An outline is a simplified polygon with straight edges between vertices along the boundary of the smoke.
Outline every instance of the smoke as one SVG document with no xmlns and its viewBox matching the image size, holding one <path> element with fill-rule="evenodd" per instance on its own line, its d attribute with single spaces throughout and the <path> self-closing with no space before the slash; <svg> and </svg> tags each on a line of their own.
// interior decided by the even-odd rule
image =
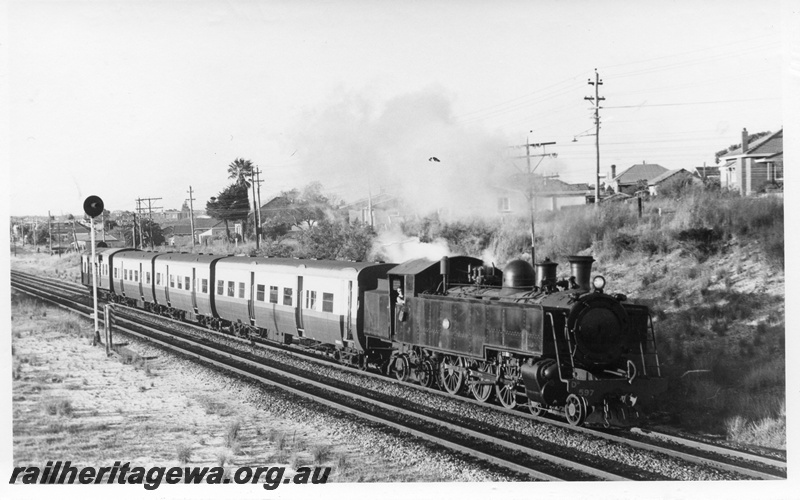
<svg viewBox="0 0 800 500">
<path fill-rule="evenodd" d="M 490 180 L 497 168 L 506 165 L 507 143 L 503 138 L 460 124 L 454 117 L 450 98 L 440 89 L 433 88 L 398 96 L 380 105 L 362 95 L 345 93 L 327 107 L 306 114 L 302 119 L 302 126 L 296 135 L 299 154 L 304 171 L 302 177 L 323 182 L 324 189 L 338 193 L 347 201 L 354 201 L 383 191 L 401 198 L 419 215 L 446 208 L 453 215 L 496 209 L 496 195 L 492 193 Z"/>
<path fill-rule="evenodd" d="M 431 243 L 426 243 L 420 242 L 419 238 L 406 236 L 399 230 L 386 230 L 378 235 L 373 244 L 371 255 L 378 259 L 384 260 L 390 262 L 399 263 L 414 259 L 425 258 L 435 261 L 450 255 L 450 250 L 446 241 L 442 240 L 437 240 Z"/>
</svg>

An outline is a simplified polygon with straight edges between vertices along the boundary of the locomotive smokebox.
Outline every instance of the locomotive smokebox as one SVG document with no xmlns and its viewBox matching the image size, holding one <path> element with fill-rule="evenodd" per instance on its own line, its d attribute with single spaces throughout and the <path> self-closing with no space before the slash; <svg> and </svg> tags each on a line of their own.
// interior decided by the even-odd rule
<svg viewBox="0 0 800 500">
<path fill-rule="evenodd" d="M 592 265 L 594 261 L 593 256 L 569 256 L 568 260 L 570 264 L 570 272 L 572 276 L 574 276 L 579 288 L 590 290 Z"/>
<path fill-rule="evenodd" d="M 535 281 L 535 274 L 532 266 L 527 261 L 521 260 L 513 260 L 507 264 L 503 270 L 503 289 L 515 289 L 520 290 L 533 288 Z"/>
<path fill-rule="evenodd" d="M 546 258 L 545 260 L 536 264 L 536 285 L 541 287 L 545 280 L 552 284 L 557 281 L 557 269 L 558 264 Z"/>
</svg>

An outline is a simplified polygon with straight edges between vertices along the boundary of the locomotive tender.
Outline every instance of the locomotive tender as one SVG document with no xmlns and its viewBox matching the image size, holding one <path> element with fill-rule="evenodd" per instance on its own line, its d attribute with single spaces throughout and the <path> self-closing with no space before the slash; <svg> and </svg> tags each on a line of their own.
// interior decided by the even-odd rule
<svg viewBox="0 0 800 500">
<path fill-rule="evenodd" d="M 421 259 L 395 264 L 151 252 L 139 250 L 107 248 L 98 252 L 96 265 L 91 267 L 89 254 L 82 257 L 82 282 L 90 287 L 92 268 L 98 269 L 98 288 L 103 298 L 240 336 L 311 347 L 334 357 L 342 364 L 374 369 L 429 387 L 436 385 L 451 394 L 468 393 L 481 402 L 495 397 L 506 409 L 524 405 L 533 413 L 563 413 L 571 425 L 632 426 L 638 419 L 637 400 L 666 390 L 666 379 L 661 377 L 652 321 L 647 307 L 630 304 L 623 294 L 607 294 L 603 277 L 591 278 L 592 257 L 570 256 L 571 279 L 558 282 L 555 263 L 546 261 L 534 267 L 522 260 L 511 261 L 502 272 L 474 258 L 459 256 L 433 261 Z"/>
</svg>

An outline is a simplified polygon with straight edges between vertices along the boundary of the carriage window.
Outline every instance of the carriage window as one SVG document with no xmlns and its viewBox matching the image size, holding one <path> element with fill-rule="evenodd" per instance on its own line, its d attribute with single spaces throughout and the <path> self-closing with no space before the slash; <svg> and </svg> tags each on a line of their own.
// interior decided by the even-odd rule
<svg viewBox="0 0 800 500">
<path fill-rule="evenodd" d="M 145 275 L 146 279 L 146 284 L 150 284 L 151 282 L 151 274 L 148 270 Z"/>
<path fill-rule="evenodd" d="M 269 302 L 272 303 L 278 303 L 278 287 L 276 286 L 270 286 L 270 291 Z"/>
<path fill-rule="evenodd" d="M 290 288 L 284 288 L 283 297 L 283 305 L 291 306 L 292 304 L 292 296 L 293 290 Z"/>
<path fill-rule="evenodd" d="M 161 285 L 161 273 L 156 273 L 156 285 Z"/>
<path fill-rule="evenodd" d="M 126 268 L 123 272 L 123 279 L 126 280 L 128 279 L 128 273 Z"/>
<path fill-rule="evenodd" d="M 240 298 L 244 298 L 245 296 L 245 284 L 241 282 L 239 284 L 239 292 L 238 297 Z"/>
<path fill-rule="evenodd" d="M 175 282 L 174 275 L 170 274 L 169 277 L 169 287 L 171 288 L 175 288 Z"/>
<path fill-rule="evenodd" d="M 234 297 L 235 295 L 235 282 L 231 281 L 228 281 L 228 288 L 227 295 L 231 297 Z"/>
<path fill-rule="evenodd" d="M 322 308 L 323 312 L 333 312 L 333 293 L 323 293 Z"/>
<path fill-rule="evenodd" d="M 185 289 L 190 290 L 191 290 L 190 283 L 190 277 L 185 277 Z"/>
<path fill-rule="evenodd" d="M 316 291 L 307 290 L 306 293 L 306 308 L 311 310 L 315 309 L 316 301 Z"/>
<path fill-rule="evenodd" d="M 207 292 L 208 294 L 208 279 L 203 278 L 201 282 L 202 289 L 202 293 L 206 294 Z"/>
<path fill-rule="evenodd" d="M 114 268 L 114 278 L 118 278 L 118 268 Z"/>
<path fill-rule="evenodd" d="M 217 283 L 217 295 L 218 295 L 222 296 L 224 293 L 224 281 L 222 280 L 218 280 Z"/>
<path fill-rule="evenodd" d="M 263 285 L 257 285 L 257 295 L 256 300 L 260 301 L 264 301 L 265 299 L 265 286 Z"/>
<path fill-rule="evenodd" d="M 182 289 L 182 277 L 178 276 L 177 279 L 177 287 L 178 289 Z"/>
<path fill-rule="evenodd" d="M 139 274 L 137 269 L 135 272 L 134 270 L 134 281 L 139 281 Z"/>
</svg>

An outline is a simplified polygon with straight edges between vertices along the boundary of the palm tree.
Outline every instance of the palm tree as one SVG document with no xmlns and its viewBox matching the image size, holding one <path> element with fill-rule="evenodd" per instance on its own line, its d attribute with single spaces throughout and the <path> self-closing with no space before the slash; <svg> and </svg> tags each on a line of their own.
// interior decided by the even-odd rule
<svg viewBox="0 0 800 500">
<path fill-rule="evenodd" d="M 240 158 L 236 158 L 228 167 L 229 179 L 235 179 L 236 184 L 244 185 L 247 189 L 251 187 L 250 180 L 253 174 L 253 165 L 251 161 Z"/>
<path fill-rule="evenodd" d="M 254 167 L 251 161 L 243 158 L 236 158 L 228 167 L 229 179 L 235 179 L 234 184 L 245 188 L 245 198 L 248 195 L 246 190 L 253 186 L 253 191 L 255 191 L 255 186 L 250 182 L 253 178 L 253 171 Z M 242 220 L 243 228 L 243 236 L 247 234 L 247 216 Z M 253 192 L 254 214 L 254 219 L 257 207 L 255 207 L 255 192 Z"/>
</svg>

